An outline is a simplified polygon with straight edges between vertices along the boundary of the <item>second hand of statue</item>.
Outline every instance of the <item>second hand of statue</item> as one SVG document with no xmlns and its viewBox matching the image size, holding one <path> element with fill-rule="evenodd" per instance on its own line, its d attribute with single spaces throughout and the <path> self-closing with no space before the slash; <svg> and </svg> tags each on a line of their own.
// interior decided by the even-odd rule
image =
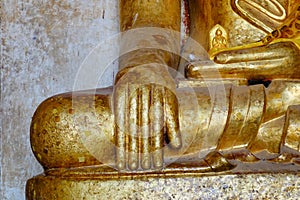
<svg viewBox="0 0 300 200">
<path fill-rule="evenodd" d="M 166 69 L 158 64 L 150 64 L 148 65 L 135 67 L 130 69 L 125 69 L 126 73 L 122 74 L 123 69 L 118 74 L 113 97 L 114 104 L 115 126 L 116 160 L 116 167 L 120 170 L 131 170 L 133 171 L 141 169 L 145 170 L 156 169 L 161 169 L 164 163 L 163 156 L 163 149 L 166 141 L 171 148 L 179 148 L 181 145 L 181 139 L 179 131 L 178 108 L 178 104 L 175 92 L 175 85 L 174 81 Z"/>
<path fill-rule="evenodd" d="M 253 79 L 251 78 L 262 79 L 284 78 L 288 77 L 293 78 L 299 78 L 299 72 L 297 67 L 299 64 L 299 51 L 296 45 L 291 42 L 277 42 L 279 43 L 274 43 L 263 46 L 252 47 L 248 48 L 247 46 L 239 48 L 234 48 L 222 51 L 215 56 L 213 62 L 201 61 L 193 63 L 188 66 L 187 73 L 189 77 L 200 78 L 205 75 L 207 79 L 215 75 L 209 72 L 218 69 L 223 78 L 240 78 Z"/>
</svg>

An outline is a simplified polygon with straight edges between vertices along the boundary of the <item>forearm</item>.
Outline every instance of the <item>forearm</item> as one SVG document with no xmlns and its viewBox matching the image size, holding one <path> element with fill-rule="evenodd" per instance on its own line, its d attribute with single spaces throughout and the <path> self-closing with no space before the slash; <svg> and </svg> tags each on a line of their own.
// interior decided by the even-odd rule
<svg viewBox="0 0 300 200">
<path fill-rule="evenodd" d="M 120 45 L 120 64 L 119 66 L 120 70 L 151 63 L 156 63 L 177 69 L 178 64 L 178 56 L 180 48 L 180 24 L 181 20 L 180 9 L 181 9 L 180 0 L 120 0 L 120 29 L 122 33 Z"/>
<path fill-rule="evenodd" d="M 180 30 L 180 0 L 120 0 L 120 23 L 121 27 L 120 28 L 122 32 L 126 31 L 130 29 L 147 27 L 151 26 L 152 27 L 158 27 L 171 29 L 176 31 Z"/>
</svg>

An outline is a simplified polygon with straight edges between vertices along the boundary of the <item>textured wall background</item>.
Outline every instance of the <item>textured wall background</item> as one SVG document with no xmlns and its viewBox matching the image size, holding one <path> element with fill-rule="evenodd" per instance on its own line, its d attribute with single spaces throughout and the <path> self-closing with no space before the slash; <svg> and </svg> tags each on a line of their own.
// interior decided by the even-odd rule
<svg viewBox="0 0 300 200">
<path fill-rule="evenodd" d="M 72 90 L 76 76 L 81 64 L 89 53 L 98 43 L 102 42 L 103 51 L 107 51 L 106 47 L 113 48 L 111 41 L 106 41 L 112 35 L 118 33 L 118 0 L 113 0 L 9 0 L 1 2 L 1 74 L 1 129 L 0 139 L 1 147 L 0 151 L 1 165 L 0 171 L 1 177 L 1 188 L 0 199 L 20 200 L 25 198 L 24 187 L 27 179 L 42 172 L 42 169 L 31 152 L 29 138 L 29 129 L 31 118 L 38 105 L 46 98 L 55 94 Z M 106 86 L 112 84 L 113 70 L 107 72 L 105 78 L 97 86 Z"/>
<path fill-rule="evenodd" d="M 45 99 L 55 94 L 72 90 L 82 63 L 92 50 L 100 43 L 97 49 L 99 54 L 104 53 L 109 56 L 104 60 L 94 64 L 99 67 L 105 62 L 110 62 L 116 53 L 113 49 L 117 49 L 112 36 L 118 33 L 118 0 L 3 0 L 1 4 L 0 12 L 1 20 L 1 44 L 0 119 L 0 154 L 1 164 L 0 168 L 1 182 L 0 200 L 20 200 L 25 198 L 25 181 L 43 171 L 31 152 L 29 138 L 29 129 L 31 118 L 38 105 Z M 147 198 L 155 192 L 158 198 L 171 199 L 181 199 L 184 195 L 188 199 L 216 199 L 220 198 L 237 199 L 297 199 L 300 195 L 300 175 L 292 174 L 226 176 L 183 179 L 170 183 L 162 179 L 154 181 L 155 186 L 151 186 L 152 183 L 136 182 L 136 193 L 124 194 L 129 198 Z M 111 68 L 98 83 L 98 87 L 111 85 L 117 64 L 113 62 Z M 146 188 L 150 183 L 151 189 Z M 122 186 L 119 190 L 126 189 Z"/>
</svg>

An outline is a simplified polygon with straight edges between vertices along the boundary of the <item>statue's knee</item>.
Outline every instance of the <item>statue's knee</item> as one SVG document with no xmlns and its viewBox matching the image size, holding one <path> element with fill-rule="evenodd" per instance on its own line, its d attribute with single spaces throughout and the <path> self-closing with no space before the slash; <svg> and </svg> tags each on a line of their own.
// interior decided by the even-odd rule
<svg viewBox="0 0 300 200">
<path fill-rule="evenodd" d="M 101 164 L 90 152 L 86 147 L 82 139 L 82 133 L 81 126 L 85 125 L 79 123 L 80 117 L 82 115 L 84 119 L 85 112 L 89 112 L 84 108 L 89 107 L 88 103 L 80 101 L 81 97 L 79 96 L 78 102 L 74 101 L 71 93 L 66 93 L 49 98 L 39 105 L 33 117 L 31 125 L 31 143 L 33 151 L 38 160 L 44 168 L 64 168 L 85 166 Z M 80 106 L 76 106 L 73 102 L 78 103 L 80 102 Z"/>
</svg>

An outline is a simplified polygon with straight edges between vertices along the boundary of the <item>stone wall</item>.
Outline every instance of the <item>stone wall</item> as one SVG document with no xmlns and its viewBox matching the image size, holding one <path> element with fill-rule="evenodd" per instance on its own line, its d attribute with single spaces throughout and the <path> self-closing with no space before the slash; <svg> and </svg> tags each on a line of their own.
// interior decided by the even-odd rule
<svg viewBox="0 0 300 200">
<path fill-rule="evenodd" d="M 30 147 L 29 132 L 31 118 L 38 105 L 46 98 L 56 94 L 77 89 L 85 89 L 91 86 L 102 87 L 111 85 L 118 63 L 116 62 L 117 54 L 116 35 L 119 29 L 118 12 L 118 0 L 9 0 L 1 2 L 1 47 L 0 124 L 0 157 L 1 163 L 0 167 L 1 183 L 0 200 L 18 200 L 25 199 L 25 184 L 27 179 L 39 174 L 43 171 L 33 155 Z M 284 174 L 262 175 L 251 175 L 220 176 L 206 177 L 195 177 L 171 180 L 159 179 L 147 182 L 131 180 L 127 182 L 117 182 L 113 195 L 121 194 L 126 199 L 153 199 L 158 198 L 167 199 L 297 199 L 300 195 L 300 175 L 294 174 Z M 98 82 L 91 82 L 95 85 L 78 82 L 79 75 L 88 64 L 88 69 L 99 68 L 106 70 L 104 74 L 100 74 Z M 94 62 L 88 62 L 92 51 L 105 56 Z M 127 184 L 135 185 L 133 193 L 128 190 Z M 102 192 L 111 190 L 111 188 L 101 188 Z M 108 193 L 107 198 L 113 198 Z"/>
<path fill-rule="evenodd" d="M 72 90 L 81 65 L 90 52 L 99 44 L 98 50 L 108 53 L 108 48 L 115 49 L 111 37 L 118 33 L 118 0 L 87 0 L 83 1 L 77 0 L 11 0 L 9 1 L 1 1 L 1 62 L 1 114 L 0 139 L 1 147 L 0 151 L 1 165 L 0 171 L 1 175 L 1 188 L 0 199 L 19 200 L 26 198 L 24 192 L 26 180 L 42 172 L 42 168 L 37 162 L 32 153 L 29 140 L 29 128 L 32 115 L 39 104 L 46 98 L 55 94 Z M 97 86 L 107 86 L 112 84 L 113 70 L 108 70 Z M 112 61 L 112 68 L 116 68 L 117 64 Z M 116 51 L 111 51 L 111 55 Z"/>
</svg>

